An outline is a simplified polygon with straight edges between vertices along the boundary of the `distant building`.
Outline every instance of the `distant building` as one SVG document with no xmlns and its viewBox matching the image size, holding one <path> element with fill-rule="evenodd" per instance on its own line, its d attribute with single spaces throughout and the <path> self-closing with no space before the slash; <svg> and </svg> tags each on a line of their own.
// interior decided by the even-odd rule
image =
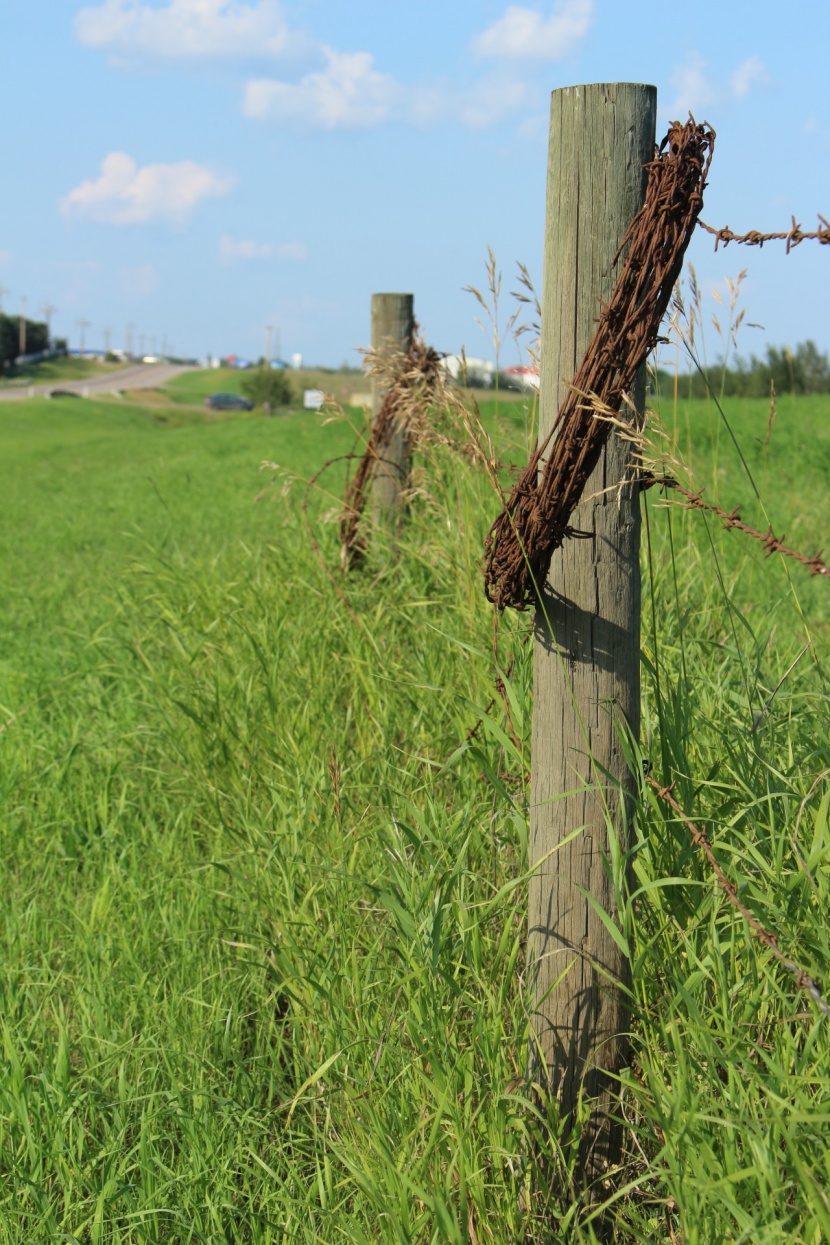
<svg viewBox="0 0 830 1245">
<path fill-rule="evenodd" d="M 538 367 L 530 367 L 516 366 L 504 369 L 503 375 L 508 387 L 530 391 L 538 391 L 540 387 L 540 375 Z"/>
<path fill-rule="evenodd" d="M 492 387 L 494 383 L 496 371 L 495 364 L 487 360 L 458 355 L 446 355 L 442 360 L 442 365 L 450 377 L 458 383 L 475 386 Z"/>
</svg>

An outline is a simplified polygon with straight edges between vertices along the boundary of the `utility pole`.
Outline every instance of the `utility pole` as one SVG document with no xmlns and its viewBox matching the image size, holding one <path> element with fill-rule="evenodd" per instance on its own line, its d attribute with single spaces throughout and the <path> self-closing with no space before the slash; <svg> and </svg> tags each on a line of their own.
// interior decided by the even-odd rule
<svg viewBox="0 0 830 1245">
<path fill-rule="evenodd" d="M 125 341 L 125 352 L 129 359 L 131 358 L 133 353 L 133 339 L 134 325 L 132 322 L 128 322 L 126 326 Z"/>
<path fill-rule="evenodd" d="M 275 331 L 275 336 L 274 340 L 275 350 L 274 356 L 279 362 L 282 358 L 281 347 L 281 331 L 280 326 L 276 326 Z"/>
<path fill-rule="evenodd" d="M 265 342 L 264 365 L 266 368 L 270 368 L 271 356 L 271 338 L 273 329 L 271 325 L 267 325 L 265 329 Z"/>
<path fill-rule="evenodd" d="M 52 315 L 57 309 L 55 306 L 48 302 L 43 305 L 41 310 L 45 320 L 47 329 L 47 344 L 51 343 L 51 319 Z"/>
<path fill-rule="evenodd" d="M 145 353 L 144 345 L 145 347 L 145 334 L 139 334 L 139 356 L 142 361 Z"/>
<path fill-rule="evenodd" d="M 21 296 L 21 311 L 19 323 L 19 353 L 21 356 L 26 354 L 26 310 L 27 300 L 25 296 Z"/>
<path fill-rule="evenodd" d="M 88 320 L 83 318 L 79 318 L 76 323 L 80 330 L 80 355 L 83 356 L 85 349 L 85 331 L 92 323 Z"/>
<path fill-rule="evenodd" d="M 3 312 L 3 296 L 10 293 L 9 289 L 1 285 L 0 286 L 0 314 L 4 313 Z"/>
<path fill-rule="evenodd" d="M 106 326 L 104 330 L 105 354 L 110 354 L 111 327 L 110 326 Z"/>
</svg>

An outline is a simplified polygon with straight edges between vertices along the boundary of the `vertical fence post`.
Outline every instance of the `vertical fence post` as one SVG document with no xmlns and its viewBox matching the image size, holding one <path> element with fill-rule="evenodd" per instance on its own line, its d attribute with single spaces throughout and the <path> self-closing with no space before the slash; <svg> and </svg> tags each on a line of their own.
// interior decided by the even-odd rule
<svg viewBox="0 0 830 1245">
<path fill-rule="evenodd" d="M 397 526 L 402 506 L 402 496 L 408 480 L 410 467 L 410 449 L 408 437 L 404 429 L 395 429 L 375 473 L 374 492 L 375 517 L 377 521 L 393 528 Z M 375 293 L 371 298 L 371 345 L 373 350 L 380 353 L 399 351 L 408 352 L 412 344 L 414 329 L 414 299 L 411 293 Z M 387 386 L 378 377 L 372 377 L 372 407 L 373 419 L 377 417 L 383 402 Z"/>
<path fill-rule="evenodd" d="M 639 501 L 634 487 L 617 488 L 626 475 L 631 448 L 613 434 L 570 522 L 582 538 L 568 539 L 556 555 L 535 616 L 530 864 L 541 861 L 530 886 L 528 960 L 536 987 L 530 1060 L 532 1078 L 558 1097 L 563 1117 L 573 1117 L 581 1091 L 592 1112 L 579 1153 L 577 1179 L 584 1189 L 618 1157 L 620 1133 L 614 1122 L 614 1073 L 626 1058 L 628 963 L 591 901 L 616 921 L 616 907 L 609 867 L 609 825 L 624 849 L 632 781 L 621 744 L 620 727 L 638 736 L 640 711 L 639 655 L 640 643 Z M 622 83 L 565 88 L 552 93 L 547 191 L 542 316 L 540 436 L 546 435 L 593 333 L 596 319 L 613 286 L 612 260 L 625 231 L 643 202 L 646 175 L 642 166 L 653 157 L 657 90 L 649 86 Z M 632 396 L 640 410 L 645 397 L 642 376 Z"/>
</svg>

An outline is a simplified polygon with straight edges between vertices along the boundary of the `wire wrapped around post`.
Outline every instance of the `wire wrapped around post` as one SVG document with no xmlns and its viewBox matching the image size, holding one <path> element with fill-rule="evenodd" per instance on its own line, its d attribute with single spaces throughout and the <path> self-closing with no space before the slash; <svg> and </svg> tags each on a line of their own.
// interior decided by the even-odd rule
<svg viewBox="0 0 830 1245">
<path fill-rule="evenodd" d="M 503 510 L 491 527 L 485 543 L 485 592 L 500 611 L 509 606 L 521 611 L 536 603 L 554 552 L 571 533 L 569 522 L 613 426 L 607 418 L 596 418 L 596 412 L 618 412 L 639 368 L 659 340 L 659 331 L 703 205 L 702 196 L 714 150 L 715 134 L 710 126 L 690 120 L 685 125 L 674 121 L 649 164 L 645 203 L 626 233 L 614 262 L 625 256 L 612 296 L 601 312 L 594 335 L 548 436 L 539 444 L 512 489 Z"/>
<path fill-rule="evenodd" d="M 346 491 L 340 523 L 341 567 L 349 571 L 363 559 L 367 545 L 361 530 L 363 516 L 371 485 L 396 428 L 410 425 L 413 409 L 424 401 L 439 383 L 441 355 L 416 337 L 409 352 L 393 357 L 394 375 L 372 427 L 363 453 Z M 379 366 L 375 360 L 371 366 Z"/>
</svg>

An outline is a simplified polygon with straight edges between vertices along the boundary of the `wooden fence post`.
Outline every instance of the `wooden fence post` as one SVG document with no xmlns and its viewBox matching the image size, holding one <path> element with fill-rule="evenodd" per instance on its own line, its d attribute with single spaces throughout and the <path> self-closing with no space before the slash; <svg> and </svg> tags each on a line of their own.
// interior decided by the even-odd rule
<svg viewBox="0 0 830 1245">
<path fill-rule="evenodd" d="M 410 466 L 410 445 L 405 429 L 394 431 L 375 473 L 374 488 L 374 505 L 376 521 L 394 528 L 398 523 L 402 506 L 402 495 L 408 481 Z M 400 351 L 408 352 L 412 344 L 414 329 L 414 299 L 411 293 L 377 293 L 372 295 L 371 310 L 371 347 L 376 352 Z M 375 420 L 382 405 L 387 386 L 377 377 L 372 377 L 372 413 Z"/>
<path fill-rule="evenodd" d="M 558 1098 L 563 1117 L 572 1117 L 581 1091 L 591 1103 L 591 1117 L 579 1152 L 577 1181 L 585 1189 L 618 1158 L 621 1134 L 614 1122 L 614 1077 L 626 1057 L 628 963 L 590 900 L 616 921 L 616 908 L 609 868 L 607 817 L 622 846 L 626 847 L 627 793 L 634 787 L 621 745 L 620 727 L 638 736 L 640 715 L 640 642 L 639 501 L 636 489 L 620 485 L 629 467 L 630 447 L 612 433 L 570 524 L 585 537 L 569 539 L 555 555 L 535 618 L 530 863 L 541 861 L 530 886 L 528 960 L 536 988 L 530 1061 L 531 1077 Z M 542 311 L 540 437 L 548 431 L 595 328 L 596 319 L 613 286 L 612 260 L 626 229 L 643 202 L 646 178 L 643 166 L 654 156 L 656 89 L 650 86 L 617 82 L 554 90 L 551 103 Z M 644 400 L 644 377 L 640 377 L 633 396 L 639 410 Z"/>
</svg>

